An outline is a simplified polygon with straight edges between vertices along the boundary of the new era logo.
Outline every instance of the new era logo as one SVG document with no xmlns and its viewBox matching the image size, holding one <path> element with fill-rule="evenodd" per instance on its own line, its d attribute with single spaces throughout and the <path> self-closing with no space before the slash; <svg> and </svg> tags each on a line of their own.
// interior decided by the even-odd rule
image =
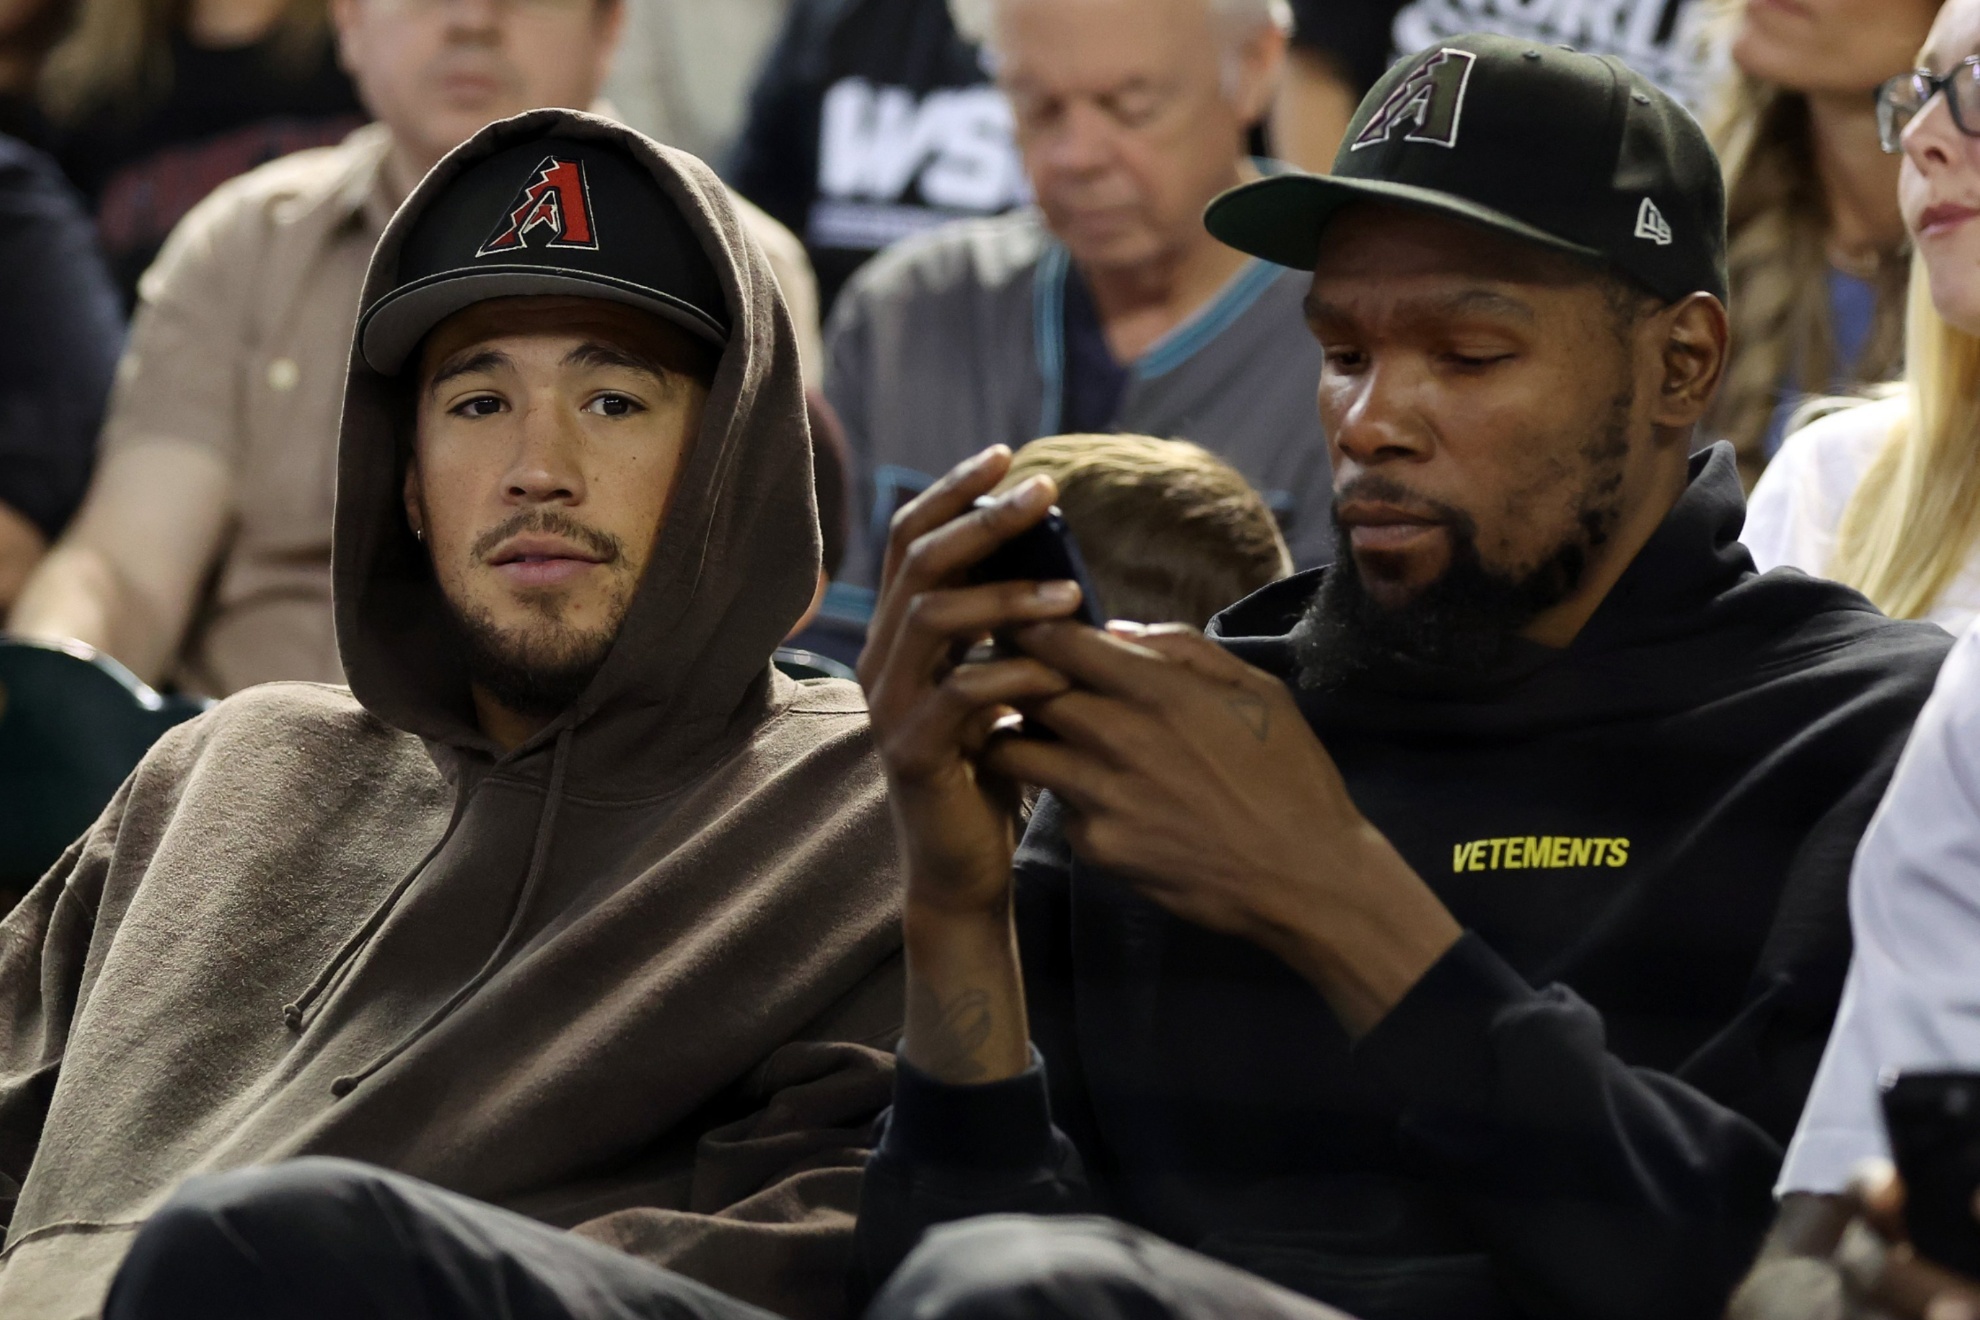
<svg viewBox="0 0 1980 1320">
<path fill-rule="evenodd" d="M 476 254 L 477 259 L 530 246 L 533 234 L 547 231 L 546 247 L 594 250 L 599 248 L 582 161 L 546 157 L 516 195 L 508 210 Z"/>
<path fill-rule="evenodd" d="M 1668 246 L 1673 240 L 1672 230 L 1665 218 L 1650 198 L 1644 197 L 1639 208 L 1634 233 L 1635 237 L 1649 240 L 1661 246 Z"/>
</svg>

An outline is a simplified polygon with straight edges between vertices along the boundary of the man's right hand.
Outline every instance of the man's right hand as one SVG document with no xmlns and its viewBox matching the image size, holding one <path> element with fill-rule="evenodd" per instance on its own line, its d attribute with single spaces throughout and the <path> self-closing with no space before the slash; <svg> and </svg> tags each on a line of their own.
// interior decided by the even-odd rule
<svg viewBox="0 0 1980 1320">
<path fill-rule="evenodd" d="M 967 585 L 967 570 L 995 547 L 1044 518 L 1056 493 L 1049 479 L 1034 477 L 980 510 L 971 506 L 1005 477 L 1011 451 L 999 445 L 958 466 L 893 519 L 878 600 L 858 669 L 883 763 L 906 877 L 905 928 L 909 975 L 905 1058 L 943 1081 L 988 1081 L 1022 1072 L 1028 1063 L 1028 1044 L 1010 910 L 1011 865 L 1018 828 L 1016 787 L 980 768 L 978 758 L 997 725 L 1017 704 L 1060 694 L 1069 686 L 1058 672 L 1027 656 L 959 665 L 961 654 L 996 631 L 1071 615 L 1080 599 L 1073 584 L 1014 582 Z"/>
</svg>

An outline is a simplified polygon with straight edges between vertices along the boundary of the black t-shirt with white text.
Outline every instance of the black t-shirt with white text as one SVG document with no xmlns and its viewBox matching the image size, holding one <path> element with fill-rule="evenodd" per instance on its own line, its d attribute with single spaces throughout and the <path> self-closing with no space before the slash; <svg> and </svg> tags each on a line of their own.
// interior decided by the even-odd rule
<svg viewBox="0 0 1980 1320">
<path fill-rule="evenodd" d="M 1593 55 L 1614 55 L 1695 112 L 1707 95 L 1713 67 L 1705 32 L 1709 16 L 1707 0 L 1560 0 L 1536 4 L 1526 0 L 1409 0 L 1397 11 L 1392 32 L 1394 52 L 1407 55 L 1461 33 L 1492 32 L 1547 45 L 1563 45 Z"/>
<path fill-rule="evenodd" d="M 726 171 L 732 186 L 802 237 L 815 265 L 825 310 L 852 273 L 878 250 L 950 219 L 1001 213 L 1029 198 L 1006 100 L 990 81 L 977 50 L 956 34 L 944 0 L 796 0 L 753 92 L 747 122 Z"/>
</svg>

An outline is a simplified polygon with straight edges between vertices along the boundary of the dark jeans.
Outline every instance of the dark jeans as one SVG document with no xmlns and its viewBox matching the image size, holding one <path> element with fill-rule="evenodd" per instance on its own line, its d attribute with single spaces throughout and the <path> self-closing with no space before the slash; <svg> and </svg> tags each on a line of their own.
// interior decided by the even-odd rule
<svg viewBox="0 0 1980 1320">
<path fill-rule="evenodd" d="M 103 1320 L 775 1320 L 768 1313 L 623 1253 L 405 1177 L 347 1161 L 314 1158 L 191 1179 L 145 1224 L 113 1284 Z"/>
<path fill-rule="evenodd" d="M 996 1215 L 940 1226 L 928 1233 L 872 1304 L 865 1320 L 1229 1320 L 1348 1320 L 1341 1312 L 1133 1227 L 1106 1218 Z"/>
</svg>

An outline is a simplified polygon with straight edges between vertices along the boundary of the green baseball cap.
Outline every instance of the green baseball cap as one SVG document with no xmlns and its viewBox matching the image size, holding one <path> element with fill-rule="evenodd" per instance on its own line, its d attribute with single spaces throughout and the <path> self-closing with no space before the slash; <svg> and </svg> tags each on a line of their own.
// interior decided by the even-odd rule
<svg viewBox="0 0 1980 1320">
<path fill-rule="evenodd" d="M 1236 249 L 1278 264 L 1311 270 L 1319 257 L 1325 229 L 1341 208 L 1357 201 L 1380 201 L 1433 211 L 1616 268 L 1669 301 L 1700 291 L 1727 298 L 1724 185 L 1716 156 L 1696 120 L 1677 102 L 1620 61 L 1487 33 L 1454 37 L 1398 62 L 1372 89 L 1355 112 L 1330 175 L 1280 174 L 1232 189 L 1210 203 L 1204 219 L 1211 234 Z"/>
</svg>

